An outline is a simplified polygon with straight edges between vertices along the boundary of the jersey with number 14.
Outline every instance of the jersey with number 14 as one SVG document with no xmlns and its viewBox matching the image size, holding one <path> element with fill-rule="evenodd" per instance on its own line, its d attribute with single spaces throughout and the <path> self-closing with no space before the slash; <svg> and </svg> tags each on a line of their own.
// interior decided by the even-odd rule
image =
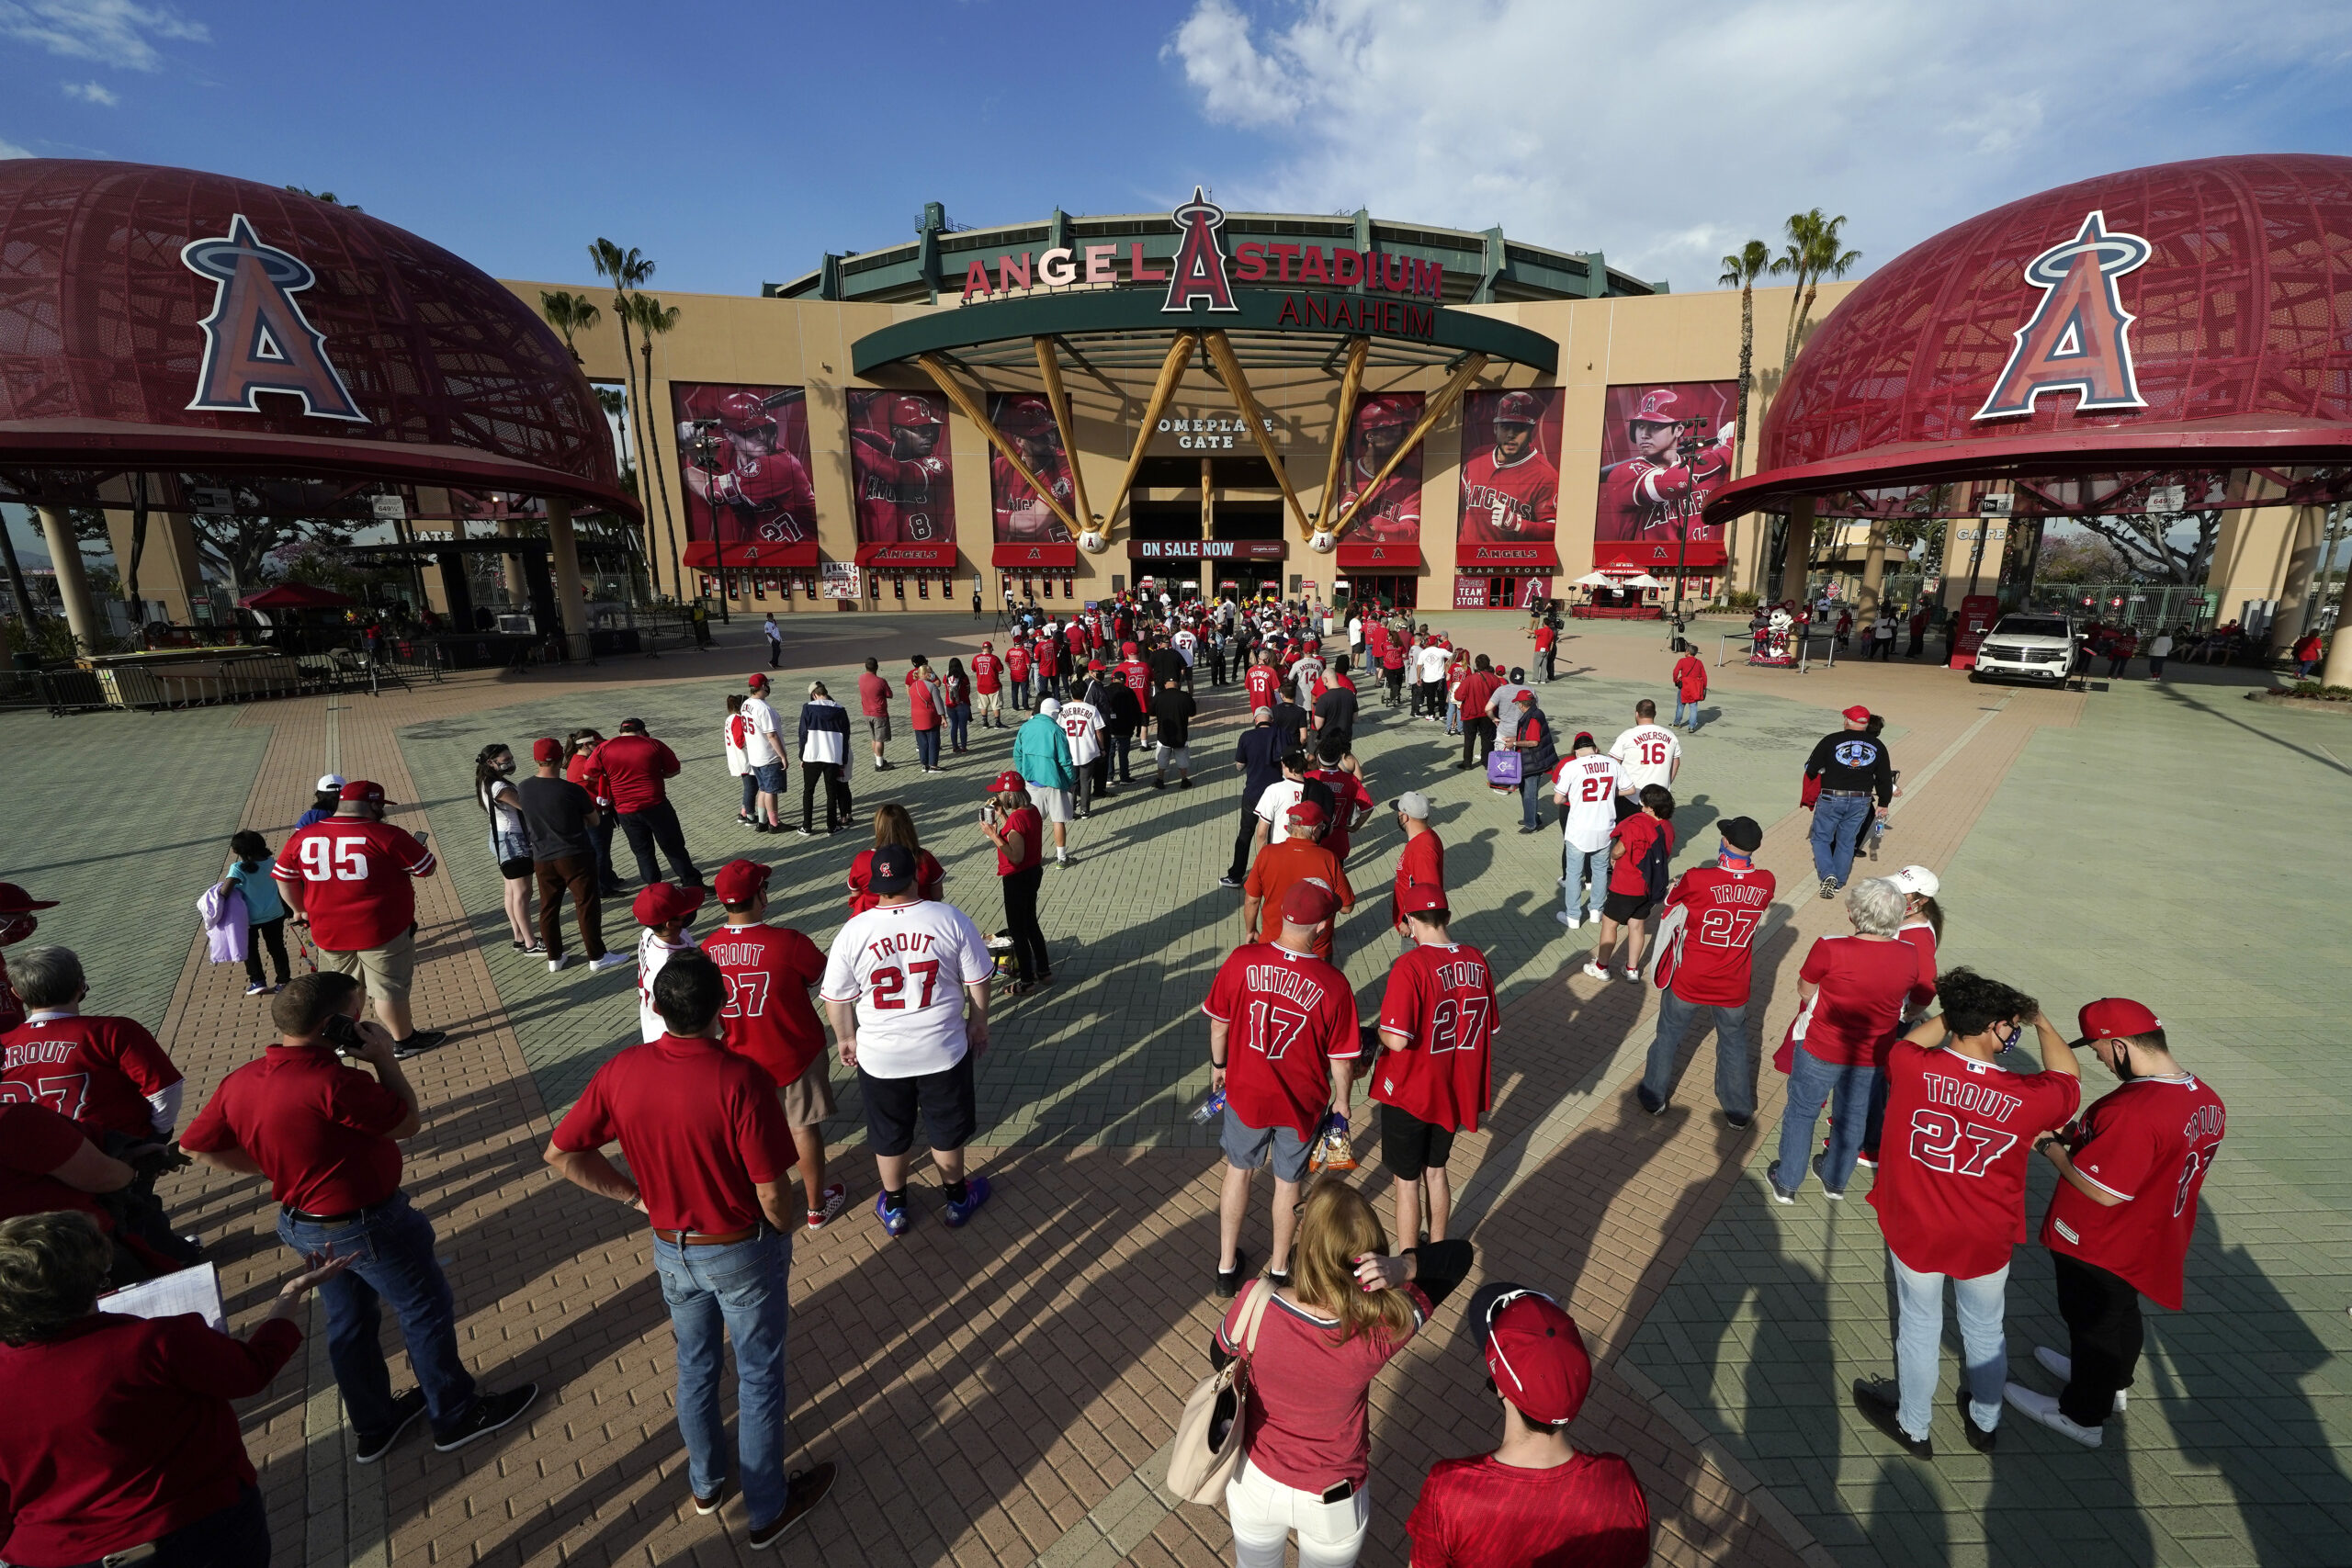
<svg viewBox="0 0 2352 1568">
<path fill-rule="evenodd" d="M 1380 1010 L 1381 1033 L 1408 1037 L 1406 1047 L 1384 1049 L 1374 1072 L 1371 1098 L 1440 1128 L 1476 1131 L 1477 1116 L 1490 1107 L 1492 1093 L 1492 1042 L 1498 1021 L 1489 966 L 1482 952 L 1467 944 L 1419 944 L 1398 958 L 1392 968 Z"/>
<path fill-rule="evenodd" d="M 1668 907 L 1683 906 L 1687 910 L 1684 927 L 1660 978 L 1680 1000 L 1700 1005 L 1738 1008 L 1748 1001 L 1751 988 L 1752 939 L 1770 904 L 1777 886 L 1773 874 L 1761 868 L 1737 872 L 1709 864 L 1686 871 L 1668 896 Z"/>
</svg>

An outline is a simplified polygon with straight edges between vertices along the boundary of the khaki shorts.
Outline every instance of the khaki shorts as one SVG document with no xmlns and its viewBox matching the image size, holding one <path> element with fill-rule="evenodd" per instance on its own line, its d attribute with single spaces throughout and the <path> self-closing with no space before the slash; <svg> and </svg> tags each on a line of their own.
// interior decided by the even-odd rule
<svg viewBox="0 0 2352 1568">
<path fill-rule="evenodd" d="M 1029 799 L 1044 818 L 1054 823 L 1066 824 L 1073 820 L 1069 791 L 1033 783 L 1026 785 Z"/>
<path fill-rule="evenodd" d="M 892 739 L 892 734 L 889 715 L 886 714 L 866 716 L 865 721 L 867 733 L 871 739 L 886 743 Z"/>
<path fill-rule="evenodd" d="M 321 969 L 361 977 L 368 995 L 379 1004 L 406 1005 L 412 990 L 414 964 L 414 927 L 410 927 L 383 947 L 342 953 L 321 948 L 315 949 Z"/>
<path fill-rule="evenodd" d="M 777 1090 L 787 1125 L 797 1128 L 816 1127 L 838 1110 L 830 1081 L 829 1060 L 822 1048 L 796 1081 Z"/>
</svg>

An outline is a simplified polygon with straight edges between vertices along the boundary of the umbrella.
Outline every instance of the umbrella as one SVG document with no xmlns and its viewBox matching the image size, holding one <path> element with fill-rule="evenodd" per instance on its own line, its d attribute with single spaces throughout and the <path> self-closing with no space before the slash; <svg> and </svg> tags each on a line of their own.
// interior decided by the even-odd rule
<svg viewBox="0 0 2352 1568">
<path fill-rule="evenodd" d="M 271 610 L 351 608 L 357 602 L 334 591 L 301 582 L 288 582 L 260 592 L 242 599 L 241 604 L 248 609 Z"/>
<path fill-rule="evenodd" d="M 1613 587 L 1617 585 L 1617 580 L 1597 570 L 1576 580 L 1573 585 L 1591 588 Z"/>
<path fill-rule="evenodd" d="M 1616 581 L 1615 586 L 1638 589 L 1663 588 L 1669 585 L 1645 572 L 1637 575 Z"/>
</svg>

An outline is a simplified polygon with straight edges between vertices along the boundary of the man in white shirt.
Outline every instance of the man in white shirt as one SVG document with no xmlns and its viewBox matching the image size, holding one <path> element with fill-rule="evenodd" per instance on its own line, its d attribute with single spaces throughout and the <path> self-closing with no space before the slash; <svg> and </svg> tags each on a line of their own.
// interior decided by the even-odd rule
<svg viewBox="0 0 2352 1568">
<path fill-rule="evenodd" d="M 1453 650 L 1434 641 L 1408 652 L 1408 657 L 1414 666 L 1413 677 L 1419 687 L 1426 717 L 1430 722 L 1444 723 L 1447 705 L 1445 683 L 1453 664 Z"/>
<path fill-rule="evenodd" d="M 755 822 L 772 831 L 781 830 L 781 801 L 786 787 L 785 760 L 780 746 L 776 716 L 767 700 L 770 683 L 766 674 L 755 672 L 747 679 L 748 694 L 741 709 L 745 729 L 744 752 L 758 786 L 753 807 Z"/>
<path fill-rule="evenodd" d="M 1325 665 L 1318 654 L 1309 651 L 1296 661 L 1292 671 L 1298 706 L 1311 713 L 1315 706 L 1314 684 L 1323 675 Z"/>
<path fill-rule="evenodd" d="M 1262 789 L 1253 809 L 1259 821 L 1255 829 L 1251 858 L 1267 844 L 1282 842 L 1290 836 L 1287 816 L 1290 807 L 1302 800 L 1306 790 L 1305 775 L 1310 760 L 1302 749 L 1294 748 L 1285 751 L 1281 760 L 1283 777 Z"/>
<path fill-rule="evenodd" d="M 961 1227 L 991 1194 L 988 1178 L 966 1175 L 964 1147 L 978 1127 L 973 1065 L 988 1045 L 987 1009 L 993 963 L 978 926 L 956 906 L 919 898 L 915 853 L 893 843 L 874 852 L 868 886 L 882 902 L 848 921 L 833 942 L 820 987 L 842 1062 L 857 1073 L 882 1188 L 874 1210 L 888 1235 L 899 1236 L 912 1224 L 905 1190 L 918 1111 L 941 1179 L 948 1226 Z"/>
<path fill-rule="evenodd" d="M 1360 614 L 1351 613 L 1348 618 L 1347 628 L 1351 655 L 1360 654 L 1363 641 L 1363 622 Z"/>
<path fill-rule="evenodd" d="M 1102 755 L 1103 717 L 1100 710 L 1090 703 L 1074 698 L 1060 705 L 1055 717 L 1068 738 L 1070 754 L 1077 774 L 1077 815 L 1081 818 L 1091 818 L 1091 802 L 1095 785 L 1093 763 Z"/>
<path fill-rule="evenodd" d="M 1517 702 L 1520 693 L 1529 690 L 1524 683 L 1524 671 L 1518 667 L 1512 667 L 1495 691 L 1487 705 L 1485 716 L 1496 723 L 1496 734 L 1508 736 L 1513 733 L 1519 716 Z"/>
<path fill-rule="evenodd" d="M 653 1002 L 653 987 L 658 975 L 674 954 L 699 951 L 695 941 L 684 934 L 684 925 L 706 900 L 707 888 L 656 882 L 640 890 L 632 903 L 632 913 L 642 929 L 637 951 L 640 1039 L 648 1043 L 658 1041 L 669 1031 Z"/>
<path fill-rule="evenodd" d="M 1180 627 L 1170 639 L 1170 645 L 1183 661 L 1185 689 L 1189 692 L 1193 689 L 1193 671 L 1197 658 L 1199 640 L 1194 632 L 1187 627 Z"/>
<path fill-rule="evenodd" d="M 1657 725 L 1655 702 L 1644 697 L 1635 705 L 1636 724 L 1619 734 L 1609 753 L 1620 764 L 1622 791 L 1627 798 L 1627 809 L 1621 815 L 1631 815 L 1641 789 L 1653 784 L 1670 788 L 1679 771 L 1681 755 L 1679 740 L 1671 729 Z"/>
<path fill-rule="evenodd" d="M 1611 833 L 1618 819 L 1616 804 L 1623 787 L 1623 771 L 1614 757 L 1599 753 L 1590 732 L 1579 732 L 1574 737 L 1571 754 L 1559 768 L 1555 784 L 1555 802 L 1565 807 L 1565 907 L 1555 918 L 1573 931 L 1588 919 L 1599 920 L 1609 890 Z"/>
</svg>

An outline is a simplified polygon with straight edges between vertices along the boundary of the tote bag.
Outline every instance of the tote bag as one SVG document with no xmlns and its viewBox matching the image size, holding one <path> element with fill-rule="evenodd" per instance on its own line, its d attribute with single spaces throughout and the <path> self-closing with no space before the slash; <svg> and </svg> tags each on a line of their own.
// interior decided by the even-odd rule
<svg viewBox="0 0 2352 1568">
<path fill-rule="evenodd" d="M 1168 1488 L 1185 1502 L 1215 1506 L 1236 1473 L 1243 1454 L 1243 1416 L 1250 1361 L 1272 1285 L 1260 1278 L 1250 1284 L 1250 1296 L 1240 1319 L 1242 1354 L 1203 1379 L 1189 1396 L 1176 1427 L 1168 1475 Z"/>
</svg>

